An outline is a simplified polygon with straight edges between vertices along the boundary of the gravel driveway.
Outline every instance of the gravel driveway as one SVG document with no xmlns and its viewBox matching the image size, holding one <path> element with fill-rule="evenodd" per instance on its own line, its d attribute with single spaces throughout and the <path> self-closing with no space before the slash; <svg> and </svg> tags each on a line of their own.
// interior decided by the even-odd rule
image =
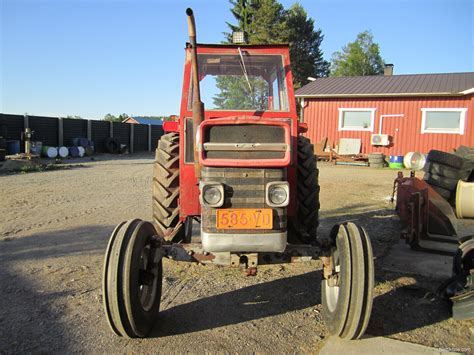
<svg viewBox="0 0 474 355">
<path fill-rule="evenodd" d="M 85 161 L 72 169 L 0 176 L 0 353 L 101 352 L 203 352 L 207 351 L 288 353 L 293 352 L 316 352 L 326 341 L 328 334 L 321 317 L 320 295 L 321 267 L 319 261 L 290 265 L 260 266 L 256 277 L 246 277 L 235 269 L 179 263 L 165 261 L 164 293 L 162 299 L 162 311 L 150 338 L 129 340 L 117 337 L 110 331 L 103 314 L 100 285 L 104 250 L 111 231 L 120 221 L 132 218 L 151 219 L 151 192 L 152 154 L 145 154 L 119 158 L 103 156 L 94 161 Z M 326 233 L 336 221 L 355 220 L 366 228 L 372 240 L 376 258 L 376 295 L 372 317 L 367 331 L 367 335 L 380 335 L 430 346 L 445 348 L 472 347 L 474 322 L 458 322 L 451 319 L 448 305 L 434 296 L 433 292 L 442 280 L 425 278 L 414 274 L 382 271 L 383 258 L 391 246 L 398 241 L 399 224 L 389 200 L 396 172 L 385 169 L 373 169 L 320 164 L 321 203 L 321 233 Z"/>
</svg>

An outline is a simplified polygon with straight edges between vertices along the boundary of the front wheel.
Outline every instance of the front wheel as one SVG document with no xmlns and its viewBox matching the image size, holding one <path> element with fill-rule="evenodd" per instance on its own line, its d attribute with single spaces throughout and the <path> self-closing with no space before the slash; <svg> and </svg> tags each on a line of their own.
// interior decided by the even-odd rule
<svg viewBox="0 0 474 355">
<path fill-rule="evenodd" d="M 369 238 L 363 229 L 353 223 L 348 223 L 334 226 L 331 232 L 331 248 L 325 262 L 325 273 L 322 283 L 322 295 L 323 317 L 331 334 L 347 340 L 358 339 L 364 334 L 369 321 L 372 308 L 374 281 L 373 253 Z"/>
<path fill-rule="evenodd" d="M 158 243 L 153 237 L 157 232 L 151 223 L 138 219 L 134 219 L 120 224 L 116 227 L 111 236 L 107 248 L 104 262 L 103 277 L 103 301 L 106 317 L 112 331 L 117 335 L 131 338 L 144 337 L 149 333 L 157 317 L 160 305 L 162 286 L 162 255 Z"/>
</svg>

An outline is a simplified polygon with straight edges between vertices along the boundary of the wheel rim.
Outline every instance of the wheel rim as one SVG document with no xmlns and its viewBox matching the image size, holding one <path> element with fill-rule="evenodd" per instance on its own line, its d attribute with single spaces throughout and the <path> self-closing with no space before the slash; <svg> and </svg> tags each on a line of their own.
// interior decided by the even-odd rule
<svg viewBox="0 0 474 355">
<path fill-rule="evenodd" d="M 327 303 L 328 309 L 332 312 L 334 312 L 337 306 L 339 295 L 340 288 L 339 285 L 330 286 L 327 279 L 325 285 L 325 290 L 327 297 Z M 333 275 L 339 276 L 340 268 L 339 253 L 337 249 L 333 249 L 331 253 L 331 259 L 333 267 Z"/>
<path fill-rule="evenodd" d="M 139 284 L 138 290 L 140 303 L 142 307 L 145 311 L 149 311 L 153 307 L 157 294 L 157 284 L 159 281 L 159 264 L 155 262 L 154 258 L 155 254 L 155 250 L 150 244 L 146 244 L 142 250 L 140 255 Z"/>
</svg>

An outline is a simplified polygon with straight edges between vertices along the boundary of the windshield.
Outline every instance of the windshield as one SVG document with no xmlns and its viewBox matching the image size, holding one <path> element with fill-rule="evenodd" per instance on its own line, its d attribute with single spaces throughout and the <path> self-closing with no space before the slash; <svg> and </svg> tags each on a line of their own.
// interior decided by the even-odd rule
<svg viewBox="0 0 474 355">
<path fill-rule="evenodd" d="M 288 97 L 285 82 L 285 73 L 281 55 L 250 55 L 247 51 L 239 49 L 236 55 L 214 54 L 199 54 L 198 57 L 201 98 L 205 105 L 206 110 L 238 110 L 265 111 L 288 111 Z M 192 101 L 192 86 L 190 86 L 189 107 Z"/>
</svg>

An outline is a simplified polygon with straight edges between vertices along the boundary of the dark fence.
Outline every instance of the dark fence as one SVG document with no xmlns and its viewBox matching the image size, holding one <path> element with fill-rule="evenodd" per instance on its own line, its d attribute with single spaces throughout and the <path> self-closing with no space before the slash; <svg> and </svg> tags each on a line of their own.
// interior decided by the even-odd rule
<svg viewBox="0 0 474 355">
<path fill-rule="evenodd" d="M 143 125 L 94 120 L 74 119 L 34 116 L 29 116 L 6 114 L 0 114 L 0 136 L 6 137 L 6 140 L 21 140 L 21 134 L 27 126 L 34 131 L 33 141 L 40 141 L 47 146 L 72 146 L 74 138 L 87 138 L 92 141 L 96 152 L 106 152 L 104 141 L 111 137 L 117 139 L 120 143 L 128 146 L 131 152 L 146 151 L 150 151 L 156 149 L 158 139 L 163 133 L 162 125 Z M 22 152 L 25 146 L 21 143 Z"/>
</svg>

